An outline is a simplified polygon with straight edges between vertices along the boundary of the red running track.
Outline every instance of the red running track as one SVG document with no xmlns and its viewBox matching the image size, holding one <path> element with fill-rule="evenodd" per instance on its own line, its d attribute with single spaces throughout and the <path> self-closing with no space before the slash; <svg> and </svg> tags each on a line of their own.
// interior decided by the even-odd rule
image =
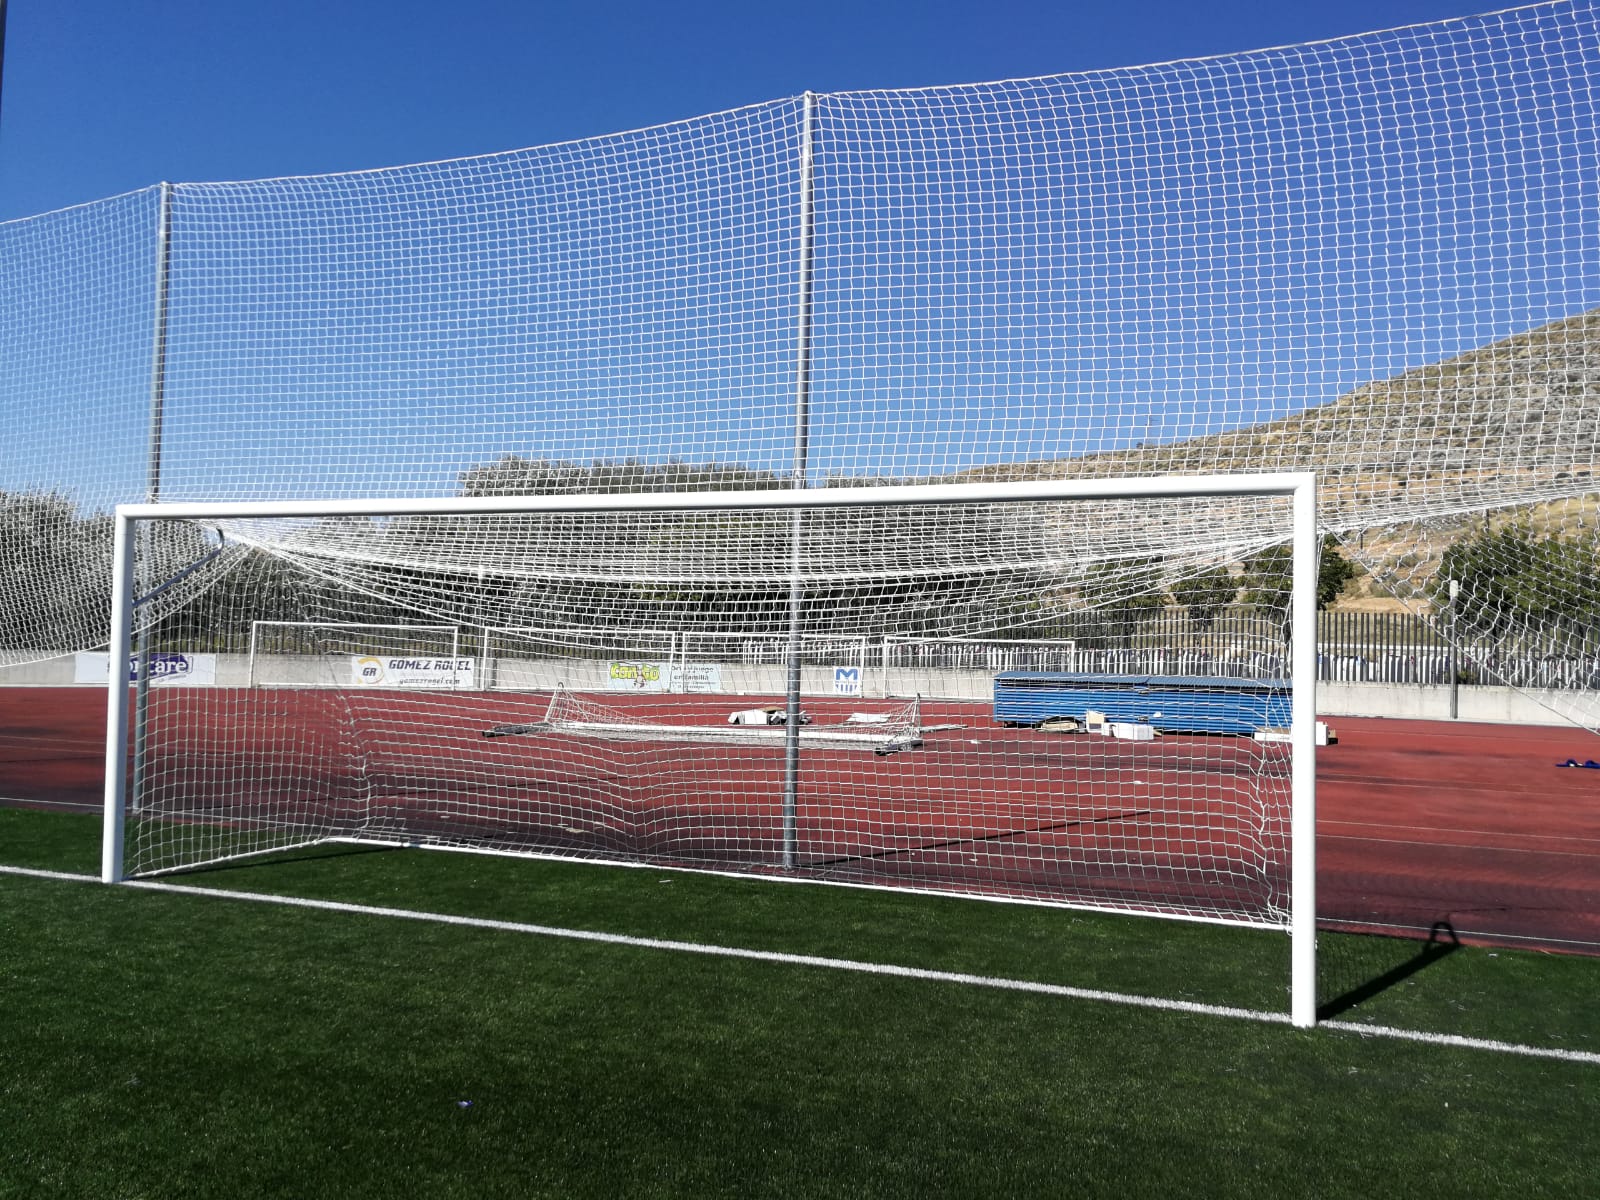
<svg viewBox="0 0 1600 1200">
<path fill-rule="evenodd" d="M 1600 740 L 1577 729 L 1343 718 L 1334 721 L 1340 744 L 1320 750 L 1318 765 L 1318 912 L 1321 926 L 1420 935 L 1445 921 L 1463 941 L 1600 954 L 1600 769 L 1557 767 L 1568 760 L 1600 759 Z M 0 688 L 0 803 L 86 811 L 100 807 L 105 693 L 90 688 Z M 987 741 L 1019 735 L 976 723 L 961 735 Z"/>
</svg>

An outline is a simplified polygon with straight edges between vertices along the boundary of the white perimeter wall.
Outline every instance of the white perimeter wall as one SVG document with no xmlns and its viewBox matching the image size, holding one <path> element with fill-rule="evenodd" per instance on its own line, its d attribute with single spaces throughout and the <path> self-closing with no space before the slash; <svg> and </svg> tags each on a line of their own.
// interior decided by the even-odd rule
<svg viewBox="0 0 1600 1200">
<path fill-rule="evenodd" d="M 1324 717 L 1359 716 L 1449 720 L 1450 687 L 1326 682 L 1318 684 L 1318 714 Z M 993 673 L 896 669 L 866 668 L 863 700 L 915 696 L 987 702 L 992 699 Z M 545 690 L 562 683 L 573 690 L 599 692 L 607 690 L 608 663 L 602 660 L 545 661 L 498 659 L 481 672 L 484 682 L 502 690 Z M 1560 726 L 1569 723 L 1528 696 L 1505 687 L 1463 686 L 1457 691 L 1460 721 Z M 0 653 L 0 686 L 71 686 L 74 682 L 74 656 L 20 663 L 21 654 Z M 348 655 L 324 662 L 299 656 L 277 656 L 257 663 L 257 672 L 284 686 L 307 685 L 348 673 Z M 724 694 L 781 701 L 786 685 L 785 667 L 725 664 L 720 668 Z M 217 686 L 239 687 L 247 684 L 249 665 L 245 655 L 218 655 Z M 832 667 L 807 667 L 802 672 L 802 694 L 815 697 L 834 696 Z"/>
</svg>

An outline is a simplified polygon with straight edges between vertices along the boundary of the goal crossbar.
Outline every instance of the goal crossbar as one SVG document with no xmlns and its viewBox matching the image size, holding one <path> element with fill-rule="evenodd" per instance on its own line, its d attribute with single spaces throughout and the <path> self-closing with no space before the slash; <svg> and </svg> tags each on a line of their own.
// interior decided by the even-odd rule
<svg viewBox="0 0 1600 1200">
<path fill-rule="evenodd" d="M 1279 472 L 1236 475 L 1167 476 L 983 483 L 722 491 L 447 497 L 405 497 L 262 501 L 165 501 L 116 505 L 117 521 L 266 519 L 573 513 L 709 511 L 728 508 L 792 510 L 818 508 L 884 507 L 914 503 L 937 504 L 1003 503 L 1055 500 L 1118 500 L 1236 496 L 1295 496 L 1315 486 L 1312 472 Z"/>
<path fill-rule="evenodd" d="M 1174 499 L 1259 496 L 1289 498 L 1292 506 L 1292 638 L 1290 874 L 1291 1018 L 1299 1026 L 1315 1023 L 1315 594 L 1317 559 L 1315 476 L 1308 472 L 1018 482 L 704 492 L 207 502 L 170 502 L 118 505 L 115 510 L 110 662 L 127 662 L 131 648 L 137 523 L 143 521 L 198 521 L 562 513 L 701 512 L 723 509 L 792 510 L 920 505 L 1005 504 L 1035 501 Z M 114 668 L 108 690 L 104 831 L 101 875 L 107 883 L 123 879 L 130 695 Z M 786 735 L 798 743 L 800 730 L 792 727 Z"/>
</svg>

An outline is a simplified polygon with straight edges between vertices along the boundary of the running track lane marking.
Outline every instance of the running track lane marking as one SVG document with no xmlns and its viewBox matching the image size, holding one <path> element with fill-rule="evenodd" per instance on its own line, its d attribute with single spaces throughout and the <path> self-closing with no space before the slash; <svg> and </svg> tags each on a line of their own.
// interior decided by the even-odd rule
<svg viewBox="0 0 1600 1200">
<path fill-rule="evenodd" d="M 1420 839 L 1401 839 L 1345 834 L 1323 833 L 1319 832 L 1319 837 L 1334 840 L 1370 843 L 1387 846 L 1421 846 L 1499 854 L 1538 855 L 1550 857 L 1568 857 L 1585 858 L 1600 857 L 1596 852 L 1585 849 L 1563 850 L 1552 850 L 1533 847 L 1509 846 L 1487 846 L 1480 843 L 1458 843 Z"/>
<path fill-rule="evenodd" d="M 441 924 L 671 952 L 740 959 L 1005 990 L 1278 1025 L 1290 1025 L 1290 1015 L 1036 982 L 841 959 L 656 939 L 490 919 L 231 890 L 195 887 L 151 881 L 125 881 L 121 886 L 145 890 Z M 1365 1038 L 1377 1037 L 1600 1066 L 1600 1053 L 1531 1046 L 1485 1039 L 1331 1020 L 1318 1022 L 1318 1028 L 1353 1033 Z M 99 883 L 97 876 L 0 866 L 0 874 L 74 882 Z"/>
</svg>

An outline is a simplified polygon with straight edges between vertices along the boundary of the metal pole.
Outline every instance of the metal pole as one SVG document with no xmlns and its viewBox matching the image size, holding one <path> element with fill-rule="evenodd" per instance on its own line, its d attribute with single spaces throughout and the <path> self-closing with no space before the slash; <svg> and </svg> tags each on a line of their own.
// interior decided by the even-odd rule
<svg viewBox="0 0 1600 1200">
<path fill-rule="evenodd" d="M 1452 720 L 1458 719 L 1459 711 L 1459 670 L 1457 658 L 1456 613 L 1457 598 L 1459 594 L 1459 581 L 1453 578 L 1448 583 L 1448 665 L 1450 684 L 1450 708 L 1449 715 Z"/>
<path fill-rule="evenodd" d="M 147 475 L 147 500 L 153 504 L 160 501 L 164 410 L 164 399 L 168 333 L 168 310 L 172 187 L 164 181 L 160 186 L 157 241 L 154 337 L 151 388 L 151 412 Z M 141 625 L 137 637 L 137 668 L 132 793 L 135 812 L 142 805 L 147 739 L 150 646 L 148 629 Z M 142 548 L 143 572 L 152 571 L 154 527 L 147 521 L 141 529 L 138 541 Z M 121 661 L 113 660 L 110 667 L 115 678 L 127 670 L 125 653 Z M 156 581 L 148 577 L 140 591 L 149 593 Z"/>
<path fill-rule="evenodd" d="M 794 454 L 792 488 L 807 488 L 811 351 L 813 223 L 813 146 L 816 96 L 808 91 L 804 95 L 800 153 L 797 330 Z M 804 510 L 797 508 L 792 512 L 790 593 L 784 775 L 782 809 L 782 862 L 786 869 L 798 865 L 797 811 L 799 786 L 801 714 L 801 629 Z"/>
<path fill-rule="evenodd" d="M 0 0 L 0 93 L 3 93 L 3 78 L 6 18 L 7 0 Z"/>
</svg>

